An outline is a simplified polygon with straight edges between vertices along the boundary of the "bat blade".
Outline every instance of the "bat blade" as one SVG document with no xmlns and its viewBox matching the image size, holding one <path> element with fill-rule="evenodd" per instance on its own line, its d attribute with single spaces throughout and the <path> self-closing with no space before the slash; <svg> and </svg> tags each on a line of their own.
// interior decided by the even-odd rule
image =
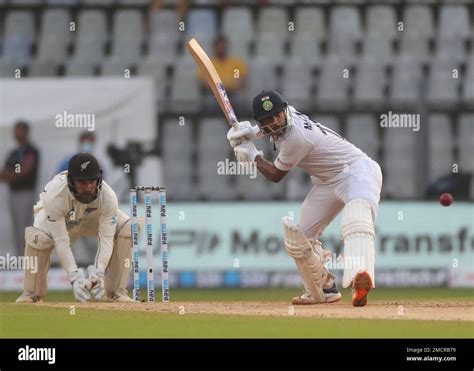
<svg viewBox="0 0 474 371">
<path fill-rule="evenodd" d="M 186 46 L 204 76 L 228 122 L 232 127 L 236 127 L 238 123 L 234 110 L 228 98 L 227 94 L 220 78 L 213 64 L 208 56 L 199 44 L 196 39 L 192 38 L 188 42 Z"/>
</svg>

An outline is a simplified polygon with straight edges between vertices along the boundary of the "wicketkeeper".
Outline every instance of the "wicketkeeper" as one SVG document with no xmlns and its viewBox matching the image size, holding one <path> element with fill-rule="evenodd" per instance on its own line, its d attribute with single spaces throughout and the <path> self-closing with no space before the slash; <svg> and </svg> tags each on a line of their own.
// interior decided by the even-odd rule
<svg viewBox="0 0 474 371">
<path fill-rule="evenodd" d="M 304 294 L 291 300 L 293 304 L 306 304 L 329 303 L 340 300 L 341 296 L 336 287 L 334 280 L 335 276 L 328 271 L 324 265 L 326 253 L 318 239 L 328 224 L 342 211 L 342 235 L 344 242 L 344 258 L 343 287 L 352 286 L 353 292 L 352 305 L 357 306 L 366 306 L 368 293 L 375 285 L 375 251 L 374 247 L 375 233 L 374 225 L 376 218 L 382 184 L 382 173 L 379 165 L 358 148 L 330 129 L 312 120 L 289 105 L 279 93 L 273 90 L 260 92 L 253 100 L 253 116 L 259 125 L 253 127 L 249 121 L 239 122 L 237 129 L 231 128 L 228 133 L 228 138 L 238 161 L 245 162 L 256 162 L 258 170 L 268 179 L 277 183 L 294 167 L 299 166 L 311 175 L 313 186 L 303 203 L 298 224 L 294 226 L 288 218 L 283 218 L 286 251 L 295 261 L 301 275 L 305 288 Z M 252 140 L 263 136 L 269 138 L 279 152 L 273 163 L 265 159 L 262 152 L 257 150 Z"/>
<path fill-rule="evenodd" d="M 74 296 L 78 301 L 101 300 L 123 302 L 131 302 L 127 292 L 127 286 L 131 264 L 131 229 L 129 215 L 119 210 L 116 194 L 102 178 L 102 171 L 95 157 L 86 153 L 78 153 L 72 157 L 67 170 L 57 175 L 48 183 L 40 194 L 40 199 L 34 207 L 34 225 L 25 229 L 25 256 L 38 261 L 37 273 L 25 269 L 24 292 L 15 302 L 38 302 L 47 295 L 47 275 L 50 265 L 50 256 L 54 247 L 72 285 Z M 81 236 L 97 236 L 98 249 L 94 262 L 87 269 L 87 277 L 77 265 L 70 246 Z"/>
</svg>

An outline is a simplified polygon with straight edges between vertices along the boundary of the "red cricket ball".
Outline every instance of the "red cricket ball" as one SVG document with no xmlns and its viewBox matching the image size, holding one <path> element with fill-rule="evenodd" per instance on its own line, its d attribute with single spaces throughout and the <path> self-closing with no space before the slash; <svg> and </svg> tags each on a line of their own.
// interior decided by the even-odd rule
<svg viewBox="0 0 474 371">
<path fill-rule="evenodd" d="M 453 196 L 449 193 L 445 193 L 440 196 L 440 203 L 444 206 L 448 206 L 452 204 L 453 200 Z"/>
</svg>

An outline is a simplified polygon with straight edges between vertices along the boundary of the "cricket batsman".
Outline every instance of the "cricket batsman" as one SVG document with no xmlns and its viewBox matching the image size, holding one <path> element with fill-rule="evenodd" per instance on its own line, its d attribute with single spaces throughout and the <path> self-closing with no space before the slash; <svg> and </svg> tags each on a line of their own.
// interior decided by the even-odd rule
<svg viewBox="0 0 474 371">
<path fill-rule="evenodd" d="M 323 249 L 319 238 L 326 227 L 342 211 L 341 231 L 344 242 L 344 258 L 343 287 L 352 286 L 352 306 L 366 306 L 369 291 L 375 287 L 375 251 L 374 247 L 375 233 L 374 225 L 376 218 L 382 184 L 382 173 L 379 165 L 358 148 L 330 129 L 312 120 L 292 107 L 276 90 L 262 92 L 253 99 L 253 115 L 258 124 L 253 127 L 249 121 L 239 122 L 236 128 L 231 128 L 227 136 L 239 162 L 256 162 L 258 170 L 268 179 L 278 184 L 293 167 L 299 166 L 311 176 L 313 186 L 303 202 L 298 225 L 293 225 L 287 216 L 283 218 L 284 238 L 287 253 L 294 258 L 304 284 L 305 292 L 300 296 L 292 299 L 292 304 L 298 305 L 336 302 L 342 298 L 334 282 L 335 276 L 323 265 L 328 252 Z M 264 159 L 262 151 L 258 151 L 251 140 L 266 136 L 279 151 L 274 163 Z"/>
<path fill-rule="evenodd" d="M 24 291 L 15 302 L 39 302 L 47 295 L 47 275 L 50 265 L 50 256 L 54 248 L 71 284 L 75 299 L 82 302 L 93 300 L 100 301 L 133 302 L 126 292 L 131 263 L 131 227 L 129 215 L 119 210 L 116 194 L 102 178 L 102 171 L 97 160 L 92 154 L 78 153 L 71 158 L 67 170 L 57 175 L 48 183 L 40 194 L 40 199 L 34 207 L 34 224 L 25 229 L 25 256 L 30 259 L 38 259 L 37 272 L 33 273 L 29 270 L 25 269 Z M 87 277 L 77 265 L 70 246 L 81 236 L 97 236 L 97 253 L 94 262 L 87 269 Z"/>
</svg>

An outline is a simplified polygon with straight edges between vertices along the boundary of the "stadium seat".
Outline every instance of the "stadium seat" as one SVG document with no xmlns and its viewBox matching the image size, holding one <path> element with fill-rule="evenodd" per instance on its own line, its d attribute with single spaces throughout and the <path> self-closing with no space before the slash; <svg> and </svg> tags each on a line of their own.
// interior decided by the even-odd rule
<svg viewBox="0 0 474 371">
<path fill-rule="evenodd" d="M 104 60 L 101 67 L 100 74 L 103 76 L 111 76 L 123 78 L 125 76 L 126 70 L 130 70 L 130 64 L 116 57 L 111 57 Z"/>
<path fill-rule="evenodd" d="M 70 59 L 66 64 L 65 67 L 65 75 L 69 77 L 92 76 L 94 75 L 95 71 L 95 66 L 94 64 L 79 60 Z"/>
<path fill-rule="evenodd" d="M 18 67 L 18 64 L 14 62 L 14 60 L 8 57 L 1 57 L 0 60 L 0 77 L 5 78 L 14 78 L 15 76 L 15 71 Z"/>
<path fill-rule="evenodd" d="M 46 39 L 50 39 L 50 38 L 62 41 L 69 42 L 72 38 L 73 34 L 70 30 L 70 23 L 72 20 L 70 11 L 67 9 L 56 8 L 54 9 L 48 9 L 43 12 L 41 16 L 41 37 Z"/>
<path fill-rule="evenodd" d="M 301 6 L 296 8 L 295 15 L 295 27 L 294 36 L 295 38 L 302 37 L 304 38 L 310 36 L 315 40 L 320 42 L 326 39 L 326 25 L 325 18 L 323 12 L 321 8 L 311 7 L 305 7 Z"/>
<path fill-rule="evenodd" d="M 422 191 L 418 186 L 418 164 L 417 159 L 419 154 L 417 153 L 418 143 L 421 138 L 420 132 L 415 132 L 410 128 L 388 128 L 384 130 L 384 142 L 383 140 L 384 156 L 383 163 L 388 165 L 382 167 L 384 180 L 382 189 L 382 193 L 384 197 L 398 198 L 403 199 L 414 199 L 420 196 Z"/>
<path fill-rule="evenodd" d="M 156 36 L 158 37 L 153 37 L 150 41 L 149 46 L 148 57 L 152 57 L 158 59 L 161 63 L 172 64 L 176 60 L 177 56 L 177 47 L 175 42 L 166 38 L 167 37 Z"/>
<path fill-rule="evenodd" d="M 41 5 L 42 1 L 43 0 L 10 0 L 11 4 L 17 6 L 36 6 Z"/>
<path fill-rule="evenodd" d="M 227 37 L 231 45 L 234 43 L 243 42 L 247 44 L 254 38 L 254 25 L 250 9 L 246 7 L 227 7 L 223 9 L 222 22 L 222 34 Z"/>
<path fill-rule="evenodd" d="M 304 63 L 312 67 L 315 67 L 322 63 L 322 58 L 320 49 L 320 45 L 317 39 L 313 35 L 305 33 L 298 33 L 294 35 L 294 36 L 290 44 L 290 58 L 298 58 L 303 59 Z"/>
<path fill-rule="evenodd" d="M 233 180 L 236 176 L 225 174 L 218 174 L 218 163 L 222 161 L 224 164 L 226 160 L 235 161 L 234 155 L 227 141 L 221 139 L 226 138 L 228 127 L 224 119 L 216 118 L 203 118 L 198 125 L 199 130 L 198 143 L 198 152 L 199 156 L 198 161 L 198 186 L 200 197 L 213 200 L 223 200 L 233 198 L 234 194 Z"/>
<path fill-rule="evenodd" d="M 268 65 L 264 59 L 257 58 L 253 58 L 248 61 L 249 73 L 246 87 L 242 94 L 243 96 L 242 101 L 250 102 L 248 103 L 251 104 L 253 97 L 261 91 L 265 89 L 276 89 L 278 86 L 277 82 L 276 71 L 274 67 Z"/>
<path fill-rule="evenodd" d="M 259 11 L 257 23 L 257 35 L 268 34 L 274 35 L 279 37 L 283 42 L 287 40 L 288 34 L 288 15 L 285 8 L 275 7 L 270 6 L 268 7 L 264 7 Z"/>
<path fill-rule="evenodd" d="M 467 66 L 466 72 L 465 76 L 463 80 L 463 85 L 462 100 L 464 104 L 472 109 L 474 106 L 474 52 L 473 52 Z"/>
<path fill-rule="evenodd" d="M 286 99 L 299 110 L 304 111 L 309 110 L 313 99 L 312 98 L 313 80 L 311 67 L 305 63 L 301 59 L 291 58 L 284 63 L 284 71 L 281 85 L 282 87 L 282 92 L 281 92 Z"/>
<path fill-rule="evenodd" d="M 82 0 L 85 5 L 100 6 L 111 6 L 116 1 L 114 0 Z"/>
<path fill-rule="evenodd" d="M 389 85 L 390 89 L 390 105 L 395 108 L 413 108 L 418 104 L 420 97 L 420 86 L 422 79 L 422 69 L 419 61 L 410 55 L 406 54 L 398 55 L 398 57 L 394 62 L 392 78 Z"/>
<path fill-rule="evenodd" d="M 156 101 L 160 102 L 164 100 L 166 91 L 167 83 L 166 69 L 166 65 L 156 58 L 151 58 L 143 59 L 138 66 L 138 75 L 151 77 L 154 81 L 156 89 Z"/>
<path fill-rule="evenodd" d="M 453 151 L 454 145 L 454 141 L 451 123 L 448 116 L 441 114 L 433 114 L 429 116 L 428 124 L 429 126 L 428 149 L 429 166 L 428 177 L 428 181 L 431 183 L 442 177 L 452 174 L 452 168 L 454 161 Z"/>
<path fill-rule="evenodd" d="M 107 23 L 105 13 L 100 10 L 82 10 L 79 14 L 78 31 L 73 59 L 85 61 L 91 63 L 99 63 L 103 61 L 105 43 L 108 39 Z"/>
<path fill-rule="evenodd" d="M 263 33 L 258 35 L 256 39 L 255 52 L 255 56 L 266 60 L 267 65 L 277 65 L 282 63 L 285 55 L 284 46 L 284 41 L 278 34 Z"/>
<path fill-rule="evenodd" d="M 322 66 L 321 74 L 317 88 L 317 102 L 318 110 L 333 111 L 342 111 L 348 107 L 348 90 L 350 82 L 350 79 L 344 77 L 344 69 L 350 69 L 350 65 L 337 57 L 333 55 L 326 58 Z"/>
<path fill-rule="evenodd" d="M 48 61 L 34 60 L 30 63 L 29 69 L 29 73 L 28 73 L 30 77 L 55 77 L 57 74 L 58 70 L 56 65 Z"/>
<path fill-rule="evenodd" d="M 430 7 L 425 5 L 408 5 L 403 10 L 403 32 L 401 32 L 400 51 L 409 55 L 421 61 L 426 61 L 429 57 L 429 41 L 433 38 L 434 32 L 434 23 L 432 11 Z"/>
<path fill-rule="evenodd" d="M 462 173 L 468 173 L 466 172 L 474 173 L 474 114 L 464 114 L 460 116 L 457 139 L 458 147 L 458 153 L 459 171 Z"/>
<path fill-rule="evenodd" d="M 460 78 L 453 78 L 453 69 L 459 69 L 459 65 L 457 65 L 448 60 L 435 60 L 431 65 L 429 79 L 428 78 L 427 96 L 427 100 L 431 107 L 439 109 L 451 109 L 459 100 L 459 93 L 458 91 Z"/>
<path fill-rule="evenodd" d="M 218 32 L 217 20 L 217 16 L 214 9 L 190 9 L 187 14 L 186 31 L 187 39 L 194 37 L 199 41 L 201 45 L 211 46 L 213 42 L 217 36 Z"/>
<path fill-rule="evenodd" d="M 384 66 L 375 58 L 370 58 L 366 56 L 366 57 L 359 60 L 359 62 L 355 79 L 354 94 L 354 102 L 356 107 L 362 109 L 377 110 L 381 109 L 386 101 L 384 96 L 385 80 Z"/>
<path fill-rule="evenodd" d="M 440 7 L 437 37 L 436 42 L 437 46 L 436 50 L 437 58 L 448 59 L 454 62 L 459 63 L 464 60 L 465 52 L 465 44 L 471 32 L 468 9 L 466 5 L 444 5 Z"/>
<path fill-rule="evenodd" d="M 359 12 L 359 8 L 351 6 L 336 6 L 331 9 L 330 18 L 329 33 L 328 48 L 329 54 L 333 54 L 341 57 L 350 58 L 354 57 L 356 53 L 356 44 L 361 40 L 362 34 L 361 21 Z"/>
<path fill-rule="evenodd" d="M 80 0 L 46 0 L 46 2 L 48 5 L 59 6 L 75 6 L 79 4 L 80 2 Z"/>
<path fill-rule="evenodd" d="M 3 55 L 12 59 L 21 66 L 29 64 L 31 56 L 31 46 L 33 43 L 35 36 L 35 25 L 33 13 L 31 11 L 15 10 L 7 13 L 6 15 L 3 45 Z"/>
<path fill-rule="evenodd" d="M 3 40 L 3 56 L 7 58 L 17 64 L 20 68 L 29 64 L 31 59 L 31 44 L 27 37 L 20 35 L 6 35 Z"/>
<path fill-rule="evenodd" d="M 367 8 L 367 28 L 366 37 L 373 39 L 374 38 L 379 38 L 392 41 L 398 37 L 396 25 L 396 19 L 395 8 L 389 5 L 372 5 Z"/>
<path fill-rule="evenodd" d="M 173 192 L 168 192 L 167 197 L 171 200 L 191 200 L 196 199 L 197 193 L 193 184 L 193 154 L 194 150 L 193 145 L 193 123 L 190 118 L 186 118 L 184 126 L 180 126 L 178 119 L 169 119 L 160 124 L 160 131 L 163 160 L 163 171 L 165 186 Z"/>
<path fill-rule="evenodd" d="M 196 67 L 191 57 L 186 54 L 179 59 L 174 69 L 173 77 L 170 85 L 171 87 L 171 93 L 169 109 L 175 112 L 189 113 L 198 112 L 202 105 L 200 93 L 200 82 L 197 77 Z"/>
<path fill-rule="evenodd" d="M 370 114 L 357 114 L 353 115 L 350 115 L 347 120 L 346 125 L 345 138 L 359 148 L 375 161 L 378 161 L 379 157 L 380 142 L 378 132 L 379 124 L 374 115 Z"/>
<path fill-rule="evenodd" d="M 393 58 L 393 42 L 398 36 L 398 32 L 396 27 L 395 10 L 392 6 L 378 5 L 373 5 L 368 7 L 367 12 L 367 29 L 364 36 L 363 45 L 363 53 L 365 58 L 372 57 L 385 64 L 390 64 Z"/>
<path fill-rule="evenodd" d="M 170 44 L 175 44 L 180 41 L 182 33 L 178 28 L 178 20 L 176 14 L 173 10 L 163 9 L 153 13 L 150 20 L 150 37 L 152 40 L 156 38 L 163 38 L 169 40 Z"/>
</svg>

